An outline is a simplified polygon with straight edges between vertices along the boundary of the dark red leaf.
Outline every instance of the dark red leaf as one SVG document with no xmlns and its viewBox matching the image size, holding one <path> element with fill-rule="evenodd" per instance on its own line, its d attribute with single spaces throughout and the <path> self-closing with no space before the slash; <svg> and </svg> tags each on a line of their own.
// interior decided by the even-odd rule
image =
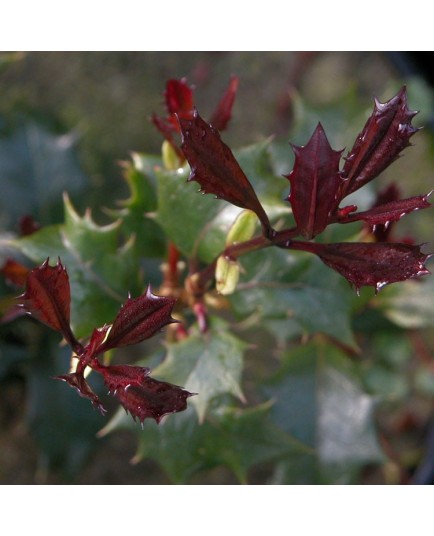
<svg viewBox="0 0 434 536">
<path fill-rule="evenodd" d="M 339 202 L 338 193 L 341 187 L 342 181 L 339 171 L 339 162 L 343 151 L 334 151 L 328 141 L 322 126 L 319 124 L 308 143 L 301 147 L 292 145 L 295 155 L 294 169 L 286 177 L 290 180 L 291 186 L 289 198 L 298 230 L 305 238 L 310 239 L 322 232 L 329 222 Z"/>
<path fill-rule="evenodd" d="M 192 118 L 194 110 L 193 92 L 186 82 L 185 78 L 180 80 L 172 79 L 166 83 L 166 89 L 164 94 L 167 107 L 169 114 L 176 114 L 180 117 L 185 118 Z"/>
<path fill-rule="evenodd" d="M 150 377 L 148 368 L 124 365 L 114 365 L 112 366 L 99 366 L 95 369 L 103 375 L 105 383 L 112 394 L 117 397 L 126 410 L 136 419 L 143 423 L 146 418 L 153 418 L 158 422 L 167 414 L 185 410 L 187 406 L 187 398 L 194 395 L 173 384 L 156 380 Z"/>
<path fill-rule="evenodd" d="M 343 188 L 342 198 L 358 189 L 376 177 L 397 158 L 402 150 L 410 144 L 409 138 L 419 130 L 411 125 L 411 120 L 418 113 L 408 109 L 406 89 L 404 86 L 395 97 L 385 103 L 380 103 L 376 98 L 374 109 L 352 148 L 349 152 L 341 175 L 347 179 Z"/>
<path fill-rule="evenodd" d="M 30 215 L 26 215 L 21 218 L 19 222 L 20 232 L 21 236 L 28 236 L 39 230 L 41 227 L 39 223 L 31 216 Z"/>
<path fill-rule="evenodd" d="M 252 186 L 227 145 L 223 143 L 218 132 L 201 118 L 196 110 L 193 119 L 185 119 L 179 118 L 182 136 L 182 149 L 191 169 L 189 181 L 195 180 L 200 184 L 202 193 L 210 193 L 239 207 L 251 210 L 256 213 L 267 236 L 272 234 L 270 222 Z"/>
<path fill-rule="evenodd" d="M 7 259 L 0 272 L 4 277 L 8 283 L 15 285 L 19 287 L 24 287 L 26 283 L 30 270 L 26 267 L 13 259 Z"/>
<path fill-rule="evenodd" d="M 62 333 L 65 339 L 71 347 L 75 349 L 81 346 L 75 338 L 70 327 L 70 288 L 68 275 L 65 267 L 61 264 L 60 259 L 55 267 L 48 266 L 48 258 L 41 266 L 32 270 L 27 277 L 26 290 L 24 294 L 18 298 L 20 307 L 22 307 L 30 314 L 53 329 Z"/>
<path fill-rule="evenodd" d="M 357 221 L 365 221 L 369 226 L 374 227 L 378 225 L 385 225 L 387 228 L 391 222 L 396 222 L 408 213 L 418 210 L 431 207 L 432 206 L 427 200 L 430 194 L 424 195 L 389 202 L 384 204 L 375 206 L 369 210 L 353 214 L 350 214 L 342 218 L 336 219 L 340 223 L 347 223 Z"/>
<path fill-rule="evenodd" d="M 341 274 L 358 290 L 363 286 L 373 286 L 377 291 L 388 284 L 405 280 L 430 273 L 424 264 L 431 256 L 421 253 L 421 246 L 395 243 L 346 243 L 324 244 L 309 242 L 293 242 L 289 247 L 311 252 L 319 256 L 324 263 Z"/>
<path fill-rule="evenodd" d="M 101 328 L 94 329 L 89 342 L 85 348 L 86 356 L 90 359 L 96 356 L 101 353 L 100 349 L 107 335 L 107 333 L 111 327 L 110 325 L 106 325 Z"/>
<path fill-rule="evenodd" d="M 106 411 L 101 401 L 97 395 L 92 390 L 82 374 L 70 373 L 65 375 L 54 377 L 59 380 L 64 381 L 77 390 L 80 395 L 81 396 L 90 400 L 96 409 L 97 409 L 104 415 Z"/>
<path fill-rule="evenodd" d="M 231 118 L 232 108 L 235 100 L 236 94 L 238 88 L 239 80 L 236 76 L 232 76 L 228 87 L 218 105 L 210 120 L 210 123 L 216 130 L 221 131 L 226 128 L 228 123 Z"/>
<path fill-rule="evenodd" d="M 176 300 L 170 297 L 153 295 L 149 286 L 147 292 L 138 298 L 133 299 L 129 298 L 122 307 L 114 321 L 105 342 L 102 342 L 96 349 L 97 353 L 101 353 L 113 348 L 135 344 L 147 339 L 163 328 L 165 325 L 176 322 L 171 316 L 172 310 Z"/>
</svg>

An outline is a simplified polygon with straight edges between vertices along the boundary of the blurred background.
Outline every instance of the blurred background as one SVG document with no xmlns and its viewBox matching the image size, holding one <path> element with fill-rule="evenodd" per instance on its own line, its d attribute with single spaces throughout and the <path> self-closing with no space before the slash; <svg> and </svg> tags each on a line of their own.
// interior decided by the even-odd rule
<svg viewBox="0 0 434 536">
<path fill-rule="evenodd" d="M 5 236 L 20 232 L 20 218 L 29 214 L 42 225 L 62 222 L 62 192 L 67 190 L 79 212 L 90 206 L 96 222 L 105 223 L 104 208 L 129 195 L 122 177 L 120 162 L 129 158 L 131 152 L 159 153 L 162 139 L 150 121 L 151 114 L 164 115 L 163 92 L 167 79 L 184 77 L 194 86 L 197 106 L 204 118 L 213 111 L 231 76 L 238 75 L 240 83 L 230 127 L 224 134 L 224 141 L 234 149 L 273 136 L 286 147 L 288 142 L 305 143 L 319 120 L 323 124 L 334 149 L 348 148 L 365 122 L 358 119 L 372 110 L 374 95 L 383 101 L 392 97 L 403 84 L 408 85 L 409 107 L 420 111 L 413 124 L 426 127 L 400 162 L 398 178 L 393 167 L 385 174 L 384 181 L 397 178 L 406 197 L 428 192 L 433 186 L 434 54 L 429 52 L 113 52 L 0 52 L 0 232 Z M 99 441 L 95 437 L 98 425 L 90 419 L 86 429 L 73 430 L 70 436 L 58 438 L 52 424 L 42 425 L 36 433 L 29 424 L 38 390 L 37 383 L 29 386 L 22 371 L 23 356 L 7 354 L 0 351 L 0 483 L 73 482 L 80 483 L 166 483 L 165 477 L 154 463 L 145 462 L 133 467 L 129 462 L 135 451 L 135 437 L 119 432 Z M 425 210 L 415 219 L 409 218 L 408 230 L 423 242 L 432 242 L 433 215 Z M 8 337 L 7 327 L 0 325 L 0 341 Z M 55 405 L 56 397 L 52 398 L 44 403 Z M 63 426 L 59 415 L 58 428 Z"/>
</svg>

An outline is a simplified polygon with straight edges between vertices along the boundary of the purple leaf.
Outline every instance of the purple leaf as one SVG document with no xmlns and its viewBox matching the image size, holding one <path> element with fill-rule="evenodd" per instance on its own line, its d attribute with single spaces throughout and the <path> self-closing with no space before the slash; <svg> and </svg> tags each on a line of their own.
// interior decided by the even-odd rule
<svg viewBox="0 0 434 536">
<path fill-rule="evenodd" d="M 185 410 L 187 406 L 187 399 L 193 394 L 173 384 L 156 380 L 149 376 L 149 368 L 125 365 L 115 365 L 113 366 L 99 366 L 95 369 L 103 375 L 105 383 L 110 391 L 133 417 L 143 423 L 146 418 L 154 418 L 158 424 L 164 415 Z"/>
<path fill-rule="evenodd" d="M 371 115 L 348 155 L 341 174 L 346 180 L 342 193 L 342 198 L 358 189 L 376 177 L 397 158 L 402 150 L 410 144 L 409 138 L 419 130 L 411 125 L 411 120 L 418 113 L 408 109 L 406 89 L 404 86 L 395 97 L 385 103 L 380 103 L 376 98 L 374 109 Z"/>
<path fill-rule="evenodd" d="M 216 130 L 221 131 L 225 129 L 227 125 L 231 118 L 231 114 L 233 105 L 235 100 L 236 94 L 238 87 L 239 81 L 238 77 L 232 76 L 228 87 L 211 118 L 210 123 Z"/>
<path fill-rule="evenodd" d="M 71 373 L 64 375 L 55 377 L 55 379 L 61 380 L 66 382 L 72 387 L 76 389 L 79 395 L 90 400 L 96 409 L 97 409 L 104 415 L 106 411 L 101 401 L 97 395 L 93 391 L 85 379 L 82 372 L 81 374 L 75 373 Z"/>
<path fill-rule="evenodd" d="M 322 126 L 319 124 L 308 143 L 301 147 L 292 145 L 295 155 L 294 169 L 285 177 L 290 180 L 291 186 L 289 198 L 298 230 L 305 238 L 310 239 L 323 231 L 328 224 L 339 202 L 338 193 L 341 187 L 342 181 L 339 171 L 339 162 L 343 151 L 334 151 L 328 141 Z"/>
<path fill-rule="evenodd" d="M 421 253 L 421 246 L 395 243 L 343 243 L 325 244 L 309 242 L 299 242 L 293 241 L 289 247 L 311 252 L 319 256 L 324 263 L 341 274 L 358 290 L 363 286 L 373 286 L 377 291 L 388 284 L 405 280 L 430 273 L 425 264 L 431 255 Z"/>
<path fill-rule="evenodd" d="M 101 353 L 113 348 L 135 344 L 147 339 L 163 328 L 165 325 L 176 322 L 171 316 L 172 310 L 176 300 L 170 297 L 159 296 L 153 295 L 149 286 L 146 293 L 139 297 L 134 299 L 129 298 L 122 307 L 115 319 L 107 337 L 104 342 L 95 347 L 95 353 Z"/>
<path fill-rule="evenodd" d="M 272 234 L 270 222 L 252 186 L 227 145 L 223 143 L 218 132 L 201 118 L 196 110 L 193 119 L 187 119 L 179 118 L 182 136 L 182 149 L 191 169 L 189 181 L 195 180 L 199 183 L 204 194 L 210 193 L 239 207 L 255 212 L 262 224 L 264 231 L 267 236 Z"/>
<path fill-rule="evenodd" d="M 429 194 L 393 201 L 375 206 L 369 210 L 353 214 L 350 214 L 342 218 L 336 219 L 340 223 L 347 223 L 361 220 L 373 227 L 380 225 L 384 225 L 388 226 L 391 222 L 395 222 L 407 214 L 414 211 L 430 207 L 432 206 L 427 200 L 431 192 Z"/>
<path fill-rule="evenodd" d="M 70 346 L 75 349 L 81 348 L 81 346 L 75 338 L 70 327 L 70 288 L 68 275 L 65 267 L 61 264 L 60 259 L 55 267 L 48 266 L 48 258 L 41 266 L 32 270 L 27 277 L 26 290 L 24 294 L 19 297 L 19 305 L 24 308 L 27 312 L 43 323 L 55 330 L 61 332 Z"/>
</svg>

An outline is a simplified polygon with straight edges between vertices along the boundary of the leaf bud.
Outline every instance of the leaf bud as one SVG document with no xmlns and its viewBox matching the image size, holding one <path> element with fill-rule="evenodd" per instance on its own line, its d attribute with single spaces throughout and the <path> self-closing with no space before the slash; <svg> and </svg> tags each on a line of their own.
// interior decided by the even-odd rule
<svg viewBox="0 0 434 536">
<path fill-rule="evenodd" d="M 235 291 L 239 278 L 240 268 L 237 262 L 221 255 L 217 260 L 215 274 L 217 292 L 223 295 L 230 295 Z"/>
<path fill-rule="evenodd" d="M 255 231 L 257 219 L 256 215 L 253 211 L 245 209 L 237 217 L 231 227 L 227 236 L 226 241 L 226 246 L 230 246 L 235 243 L 243 242 L 249 240 L 253 237 Z"/>
</svg>

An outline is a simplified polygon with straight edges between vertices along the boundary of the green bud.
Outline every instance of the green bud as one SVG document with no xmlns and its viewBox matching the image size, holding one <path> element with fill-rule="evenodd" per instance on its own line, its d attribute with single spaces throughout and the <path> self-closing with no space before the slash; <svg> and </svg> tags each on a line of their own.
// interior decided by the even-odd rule
<svg viewBox="0 0 434 536">
<path fill-rule="evenodd" d="M 257 222 L 257 216 L 253 211 L 245 209 L 237 217 L 230 229 L 226 239 L 226 246 L 229 246 L 235 243 L 245 242 L 253 237 L 255 230 Z"/>
<path fill-rule="evenodd" d="M 164 140 L 162 146 L 162 157 L 164 168 L 170 171 L 177 170 L 181 165 L 180 159 L 178 155 L 169 141 Z"/>
<path fill-rule="evenodd" d="M 223 256 L 221 256 L 217 259 L 215 274 L 217 292 L 223 295 L 230 295 L 235 291 L 239 278 L 240 268 L 238 263 Z"/>
</svg>

